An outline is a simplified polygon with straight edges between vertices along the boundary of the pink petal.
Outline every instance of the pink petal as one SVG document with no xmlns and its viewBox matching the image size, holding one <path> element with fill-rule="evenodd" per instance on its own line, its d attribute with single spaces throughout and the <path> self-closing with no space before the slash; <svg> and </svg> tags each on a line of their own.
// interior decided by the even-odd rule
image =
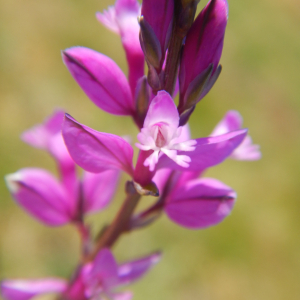
<svg viewBox="0 0 300 300">
<path fill-rule="evenodd" d="M 144 127 L 149 127 L 157 123 L 162 122 L 166 123 L 172 127 L 177 129 L 179 122 L 179 115 L 176 107 L 172 98 L 167 92 L 163 91 L 159 91 L 156 97 L 151 101 L 144 123 Z"/>
<path fill-rule="evenodd" d="M 21 139 L 25 142 L 34 147 L 43 149 L 48 150 L 48 148 L 49 140 L 55 135 L 59 132 L 61 131 L 62 121 L 63 123 L 64 112 L 60 110 L 57 110 L 54 114 L 47 119 L 46 119 L 44 123 L 42 124 L 37 125 L 26 131 L 22 134 Z"/>
<path fill-rule="evenodd" d="M 75 208 L 75 201 L 68 197 L 64 189 L 51 174 L 44 170 L 40 169 L 27 168 L 6 176 L 6 182 L 9 189 L 16 202 L 20 205 L 29 213 L 42 222 L 50 226 L 55 226 L 62 225 L 68 222 L 70 222 L 73 216 Z"/>
<path fill-rule="evenodd" d="M 50 139 L 48 149 L 51 154 L 56 160 L 58 164 L 59 169 L 61 176 L 62 182 L 69 194 L 75 199 L 78 197 L 78 181 L 76 172 L 76 168 L 75 164 L 68 151 L 64 142 L 61 131 Z"/>
<path fill-rule="evenodd" d="M 88 172 L 97 173 L 110 169 L 122 170 L 126 172 L 130 175 L 133 175 L 132 159 L 133 157 L 133 150 L 130 144 L 120 137 L 111 134 L 98 132 L 78 122 L 70 116 L 67 113 L 65 119 L 63 126 L 63 136 L 67 147 L 71 156 L 78 165 Z"/>
<path fill-rule="evenodd" d="M 129 82 L 131 89 L 132 95 L 134 95 L 136 86 L 138 79 L 144 75 L 144 55 L 140 45 L 139 38 L 139 26 L 137 18 L 140 14 L 140 6 L 137 0 L 117 0 L 114 8 L 112 5 L 108 10 L 101 13 L 96 14 L 97 19 L 105 26 L 116 33 L 120 34 L 123 46 L 124 47 L 129 68 Z"/>
<path fill-rule="evenodd" d="M 164 168 L 170 168 L 175 170 L 190 171 L 194 171 L 199 172 L 218 164 L 225 160 L 233 151 L 233 150 L 239 146 L 247 134 L 247 129 L 241 129 L 243 130 L 234 131 L 220 136 L 196 139 L 197 142 L 195 151 L 188 152 L 188 155 L 191 159 L 191 163 L 190 163 L 188 168 L 181 167 L 175 163 L 165 155 L 161 157 L 157 165 L 157 169 Z M 187 154 L 187 152 L 178 151 L 178 155 L 183 154 Z"/>
<path fill-rule="evenodd" d="M 74 47 L 63 51 L 63 60 L 72 75 L 77 82 L 89 98 L 99 107 L 105 111 L 117 115 L 132 115 L 134 111 L 133 100 L 128 82 L 124 74 L 114 61 L 102 54 L 90 49 L 83 47 Z"/>
<path fill-rule="evenodd" d="M 104 249 L 99 252 L 94 261 L 93 264 L 91 271 L 89 275 L 92 280 L 98 279 L 99 283 L 103 284 L 105 288 L 109 288 L 110 286 L 114 285 L 118 278 L 118 266 L 112 253 L 109 249 Z"/>
<path fill-rule="evenodd" d="M 28 300 L 38 295 L 48 293 L 61 293 L 65 290 L 67 286 L 67 282 L 65 280 L 53 278 L 46 278 L 48 279 L 30 280 L 5 280 L 1 282 L 1 293 L 5 300 Z"/>
<path fill-rule="evenodd" d="M 116 293 L 110 294 L 110 296 L 112 299 L 113 300 L 131 300 L 133 296 L 134 295 L 130 292 L 125 292 L 121 293 Z"/>
<path fill-rule="evenodd" d="M 237 160 L 257 160 L 261 158 L 261 153 L 259 149 L 259 145 L 253 144 L 251 138 L 248 134 L 243 141 L 233 152 L 230 157 Z M 216 136 L 232 131 L 241 129 L 243 120 L 240 114 L 236 111 L 228 111 L 224 117 L 217 125 L 210 136 Z"/>
<path fill-rule="evenodd" d="M 235 192 L 229 187 L 214 179 L 204 178 L 206 179 L 195 179 L 176 189 L 168 198 L 165 206 L 165 210 L 170 219 L 171 219 L 176 223 L 182 226 L 192 229 L 200 229 L 215 225 L 222 221 L 226 216 L 230 214 L 234 204 L 236 196 Z"/>
<path fill-rule="evenodd" d="M 156 264 L 160 261 L 161 255 L 160 253 L 155 253 L 151 255 L 140 259 L 125 263 L 119 266 L 118 270 L 119 278 L 119 284 L 121 285 L 130 284 L 135 281 L 139 279 L 141 277 L 147 272 Z"/>
<path fill-rule="evenodd" d="M 117 189 L 117 186 L 119 179 L 120 172 L 116 170 L 109 170 L 96 174 L 94 173 L 84 172 L 83 183 L 84 212 L 89 213 L 104 209 L 108 205 L 111 200 Z"/>
<path fill-rule="evenodd" d="M 236 111 L 235 111 L 231 110 L 233 111 L 228 111 L 224 117 L 217 125 L 210 136 L 216 136 L 220 135 L 233 131 L 241 129 L 242 127 L 243 120 L 240 114 Z"/>
</svg>

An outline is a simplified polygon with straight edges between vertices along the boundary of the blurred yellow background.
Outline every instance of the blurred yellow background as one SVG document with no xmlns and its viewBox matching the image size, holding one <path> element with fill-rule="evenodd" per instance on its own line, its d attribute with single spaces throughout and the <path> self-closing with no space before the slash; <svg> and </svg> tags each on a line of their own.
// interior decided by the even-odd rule
<svg viewBox="0 0 300 300">
<path fill-rule="evenodd" d="M 207 136 L 229 108 L 237 110 L 244 116 L 244 125 L 249 128 L 254 142 L 260 144 L 263 157 L 259 162 L 239 162 L 230 160 L 210 170 L 207 175 L 214 177 L 233 187 L 238 192 L 238 200 L 231 216 L 218 226 L 202 231 L 189 231 L 170 222 L 165 216 L 149 228 L 123 237 L 114 250 L 119 261 L 133 258 L 161 248 L 164 254 L 162 261 L 142 280 L 131 287 L 135 294 L 134 299 L 154 300 L 259 300 L 300 299 L 300 120 L 300 0 L 229 0 L 229 20 L 222 59 L 223 72 L 212 90 L 198 106 L 190 122 L 193 137 Z M 108 31 L 96 21 L 95 12 L 100 11 L 113 4 L 113 0 L 0 0 L 0 177 L 24 167 L 42 167 L 55 171 L 54 163 L 46 153 L 29 147 L 18 138 L 24 130 L 40 122 L 58 107 L 63 108 L 79 121 L 95 129 L 120 135 L 130 134 L 135 138 L 137 131 L 129 118 L 113 116 L 101 111 L 86 97 L 62 63 L 60 51 L 71 46 L 80 45 L 92 48 L 113 58 L 126 73 L 127 66 L 119 37 Z M 0 185 L 0 277 L 32 278 L 50 276 L 69 276 L 78 258 L 79 238 L 72 227 L 48 228 L 28 216 L 12 200 L 2 179 Z M 89 222 L 95 222 L 95 229 L 111 219 L 120 205 L 125 192 L 121 188 L 113 203 L 106 212 L 90 217 Z"/>
</svg>

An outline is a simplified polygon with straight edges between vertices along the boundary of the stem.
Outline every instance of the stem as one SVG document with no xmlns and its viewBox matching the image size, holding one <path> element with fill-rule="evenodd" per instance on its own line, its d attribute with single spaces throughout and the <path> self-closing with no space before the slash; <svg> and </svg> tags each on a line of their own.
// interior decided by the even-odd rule
<svg viewBox="0 0 300 300">
<path fill-rule="evenodd" d="M 108 248 L 112 247 L 117 240 L 120 236 L 122 234 L 128 230 L 129 226 L 128 226 L 132 215 L 141 197 L 141 195 L 137 193 L 133 185 L 133 182 L 127 182 L 126 190 L 127 192 L 127 196 L 123 204 L 111 225 L 107 227 L 107 228 L 101 237 L 96 243 L 92 253 L 85 257 L 85 263 L 93 260 L 101 249 L 108 247 Z"/>
<path fill-rule="evenodd" d="M 81 238 L 81 254 L 83 258 L 89 254 L 91 250 L 92 243 L 90 235 L 90 231 L 88 227 L 81 221 L 77 222 L 76 221 L 75 225 L 77 228 Z"/>
</svg>

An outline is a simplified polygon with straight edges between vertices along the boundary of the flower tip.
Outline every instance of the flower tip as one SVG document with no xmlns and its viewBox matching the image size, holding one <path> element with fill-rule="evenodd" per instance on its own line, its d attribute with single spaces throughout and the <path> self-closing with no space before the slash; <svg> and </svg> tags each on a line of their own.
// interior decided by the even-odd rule
<svg viewBox="0 0 300 300">
<path fill-rule="evenodd" d="M 19 183 L 22 179 L 21 173 L 20 172 L 16 172 L 16 173 L 9 174 L 5 176 L 5 181 L 8 188 L 11 193 L 14 194 L 18 192 L 20 188 L 20 184 Z"/>
</svg>

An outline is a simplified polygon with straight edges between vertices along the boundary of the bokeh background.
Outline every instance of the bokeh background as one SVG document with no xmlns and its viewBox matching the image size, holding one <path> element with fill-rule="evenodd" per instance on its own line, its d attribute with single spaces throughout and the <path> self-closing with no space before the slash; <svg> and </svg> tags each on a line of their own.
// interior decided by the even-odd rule
<svg viewBox="0 0 300 300">
<path fill-rule="evenodd" d="M 299 0 L 229 0 L 229 19 L 222 59 L 223 71 L 214 88 L 198 106 L 190 122 L 193 137 L 207 136 L 228 109 L 236 109 L 243 115 L 245 126 L 249 128 L 254 142 L 261 145 L 263 160 L 256 162 L 246 162 L 228 161 L 210 170 L 207 175 L 212 176 L 233 187 L 238 192 L 238 200 L 231 216 L 218 226 L 202 231 L 189 231 L 170 222 L 165 216 L 147 229 L 124 236 L 114 250 L 119 261 L 133 258 L 161 248 L 164 254 L 162 261 L 142 280 L 131 287 L 135 294 L 135 299 L 176 300 L 188 299 L 215 300 L 259 300 L 300 299 L 300 117 L 300 4 Z M 108 115 L 92 104 L 72 78 L 62 62 L 60 51 L 71 46 L 80 45 L 92 48 L 111 57 L 127 72 L 125 57 L 119 38 L 96 21 L 95 12 L 100 11 L 113 4 L 113 0 L 0 0 L 0 177 L 24 167 L 43 167 L 55 172 L 54 162 L 43 152 L 32 148 L 20 141 L 19 136 L 26 129 L 40 122 L 58 107 L 63 108 L 81 122 L 95 129 L 120 135 L 136 136 L 137 132 L 130 119 Z M 32 278 L 50 276 L 69 276 L 78 258 L 79 238 L 71 225 L 60 228 L 47 228 L 28 216 L 14 203 L 1 178 L 0 188 L 0 277 Z M 110 220 L 120 206 L 124 193 L 121 187 L 111 207 L 105 212 L 88 218 L 95 230 Z M 208 1 L 202 0 L 201 7 Z"/>
</svg>

